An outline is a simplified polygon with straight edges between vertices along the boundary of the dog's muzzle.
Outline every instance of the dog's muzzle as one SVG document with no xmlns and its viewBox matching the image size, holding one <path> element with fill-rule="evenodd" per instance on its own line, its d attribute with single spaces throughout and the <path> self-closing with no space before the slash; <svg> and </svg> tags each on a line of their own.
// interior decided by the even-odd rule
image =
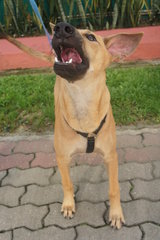
<svg viewBox="0 0 160 240">
<path fill-rule="evenodd" d="M 71 25 L 70 24 L 61 22 L 56 25 L 54 29 L 54 34 L 52 42 L 52 45 L 55 52 L 55 57 L 54 70 L 56 74 L 69 81 L 73 81 L 78 80 L 83 77 L 89 67 L 89 63 L 88 59 L 85 55 L 83 49 L 83 38 L 78 31 L 78 30 Z"/>
</svg>

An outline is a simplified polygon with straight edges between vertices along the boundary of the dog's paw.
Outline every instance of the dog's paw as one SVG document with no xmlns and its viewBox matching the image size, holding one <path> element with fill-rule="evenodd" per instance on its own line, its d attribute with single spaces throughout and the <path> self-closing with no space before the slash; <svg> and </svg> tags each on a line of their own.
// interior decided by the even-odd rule
<svg viewBox="0 0 160 240">
<path fill-rule="evenodd" d="M 64 199 L 61 209 L 61 213 L 62 212 L 64 217 L 67 218 L 73 218 L 75 211 L 75 204 L 74 199 L 72 199 L 66 198 L 68 199 Z"/>
<path fill-rule="evenodd" d="M 123 214 L 121 207 L 117 208 L 111 208 L 110 211 L 109 216 L 109 220 L 111 227 L 119 229 L 121 228 L 123 223 L 125 223 L 124 217 Z"/>
</svg>

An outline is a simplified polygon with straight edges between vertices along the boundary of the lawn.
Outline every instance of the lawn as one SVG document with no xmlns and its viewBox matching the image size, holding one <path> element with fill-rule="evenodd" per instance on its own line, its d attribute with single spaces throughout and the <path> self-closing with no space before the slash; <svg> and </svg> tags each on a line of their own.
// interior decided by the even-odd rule
<svg viewBox="0 0 160 240">
<path fill-rule="evenodd" d="M 16 131 L 20 129 L 25 129 L 37 132 L 40 132 L 52 129 L 54 122 L 54 106 L 53 91 L 55 80 L 55 74 L 30 74 L 22 75 L 0 76 L 0 133 L 2 134 Z M 146 124 L 160 124 L 160 66 L 147 66 L 145 67 L 115 68 L 111 68 L 107 70 L 107 84 L 111 93 L 111 98 L 113 111 L 117 125 L 126 125 L 137 124 L 140 122 Z"/>
</svg>

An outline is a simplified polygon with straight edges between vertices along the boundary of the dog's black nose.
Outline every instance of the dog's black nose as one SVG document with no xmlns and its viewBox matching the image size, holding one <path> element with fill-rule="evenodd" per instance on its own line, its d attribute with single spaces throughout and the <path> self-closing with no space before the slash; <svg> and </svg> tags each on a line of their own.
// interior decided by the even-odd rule
<svg viewBox="0 0 160 240">
<path fill-rule="evenodd" d="M 54 29 L 55 35 L 57 38 L 68 38 L 72 36 L 73 36 L 74 32 L 75 32 L 75 28 L 71 25 L 67 23 L 63 22 L 61 22 L 57 24 Z"/>
</svg>

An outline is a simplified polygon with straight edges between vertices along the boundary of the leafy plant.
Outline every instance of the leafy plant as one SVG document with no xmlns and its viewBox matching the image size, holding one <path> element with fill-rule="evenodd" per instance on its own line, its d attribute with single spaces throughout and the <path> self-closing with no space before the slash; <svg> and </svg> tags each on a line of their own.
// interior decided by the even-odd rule
<svg viewBox="0 0 160 240">
<path fill-rule="evenodd" d="M 32 33 L 35 29 L 40 33 L 42 28 L 41 27 L 41 26 L 34 14 L 29 11 L 29 5 L 26 3 L 29 3 L 28 0 L 24 1 L 20 0 L 3 0 L 4 5 L 5 25 L 5 30 L 10 34 L 16 34 L 20 35 L 24 34 L 28 32 Z M 37 27 L 38 25 L 38 29 Z"/>
<path fill-rule="evenodd" d="M 81 0 L 78 0 L 76 1 L 79 12 L 82 19 L 83 25 L 86 29 L 86 18 L 85 13 Z"/>
<path fill-rule="evenodd" d="M 116 28 L 118 17 L 118 10 L 119 0 L 116 0 L 114 5 L 113 14 L 112 28 Z"/>
<path fill-rule="evenodd" d="M 107 1 L 99 0 L 94 0 L 90 1 L 86 1 L 85 8 L 86 13 L 88 13 L 88 16 L 89 28 L 92 28 L 96 30 L 98 29 L 102 29 L 106 28 L 107 21 L 109 25 L 109 23 L 108 19 L 110 14 L 109 13 L 110 9 L 111 11 L 110 5 L 111 7 L 111 0 L 105 0 Z"/>
<path fill-rule="evenodd" d="M 131 1 L 123 0 L 57 0 L 36 0 L 37 4 L 43 20 L 46 27 L 50 30 L 49 26 L 49 22 L 58 23 L 56 22 L 63 21 L 68 22 L 77 27 L 84 28 L 88 28 L 92 30 L 108 29 L 120 27 L 134 27 L 139 26 L 142 22 L 142 11 L 148 16 L 149 23 L 153 23 L 157 20 L 160 13 L 160 0 L 150 0 L 150 6 L 147 0 L 129 0 Z M 44 32 L 41 25 L 30 5 L 29 0 L 1 0 L 5 10 L 5 30 L 10 34 L 16 34 L 20 35 L 25 34 L 40 34 Z"/>
<path fill-rule="evenodd" d="M 160 20 L 160 1 L 158 0 L 152 0 L 152 6 L 151 4 L 152 10 L 152 22 L 159 22 Z"/>
<path fill-rule="evenodd" d="M 62 0 L 58 0 L 58 4 L 62 18 L 63 21 L 66 22 L 67 22 L 65 14 L 63 8 L 61 1 Z"/>
<path fill-rule="evenodd" d="M 119 4 L 119 12 L 121 12 L 121 16 L 118 25 L 121 27 L 135 27 L 139 25 L 140 24 L 141 16 L 141 11 L 146 8 L 148 16 L 150 14 L 149 9 L 148 1 L 146 0 L 132 0 L 130 1 L 122 0 L 122 5 Z"/>
<path fill-rule="evenodd" d="M 10 1 L 5 1 L 7 0 L 4 1 L 5 5 L 5 10 L 7 7 L 8 11 L 8 12 L 11 16 L 16 29 L 18 33 L 20 33 L 19 26 L 18 28 L 18 23 L 16 18 L 16 14 L 14 14 L 13 10 L 16 9 L 16 2 Z"/>
</svg>

